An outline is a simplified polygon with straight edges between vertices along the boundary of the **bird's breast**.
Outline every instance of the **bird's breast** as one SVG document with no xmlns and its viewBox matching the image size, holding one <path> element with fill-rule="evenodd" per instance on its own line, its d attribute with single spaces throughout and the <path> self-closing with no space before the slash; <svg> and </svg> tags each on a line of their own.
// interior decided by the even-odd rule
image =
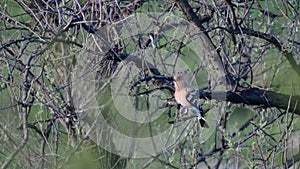
<svg viewBox="0 0 300 169">
<path fill-rule="evenodd" d="M 176 92 L 175 93 L 175 100 L 180 104 L 183 106 L 185 106 L 189 107 L 190 105 L 190 104 L 187 100 L 186 98 L 187 92 L 183 90 L 181 90 Z"/>
</svg>

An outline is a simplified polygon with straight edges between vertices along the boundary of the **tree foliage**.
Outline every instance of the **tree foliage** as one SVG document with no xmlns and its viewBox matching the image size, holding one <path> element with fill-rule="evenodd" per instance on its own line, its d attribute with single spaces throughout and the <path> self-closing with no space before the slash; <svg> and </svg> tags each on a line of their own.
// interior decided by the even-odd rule
<svg viewBox="0 0 300 169">
<path fill-rule="evenodd" d="M 278 168 L 299 167 L 299 128 L 300 102 L 299 89 L 300 69 L 299 62 L 300 46 L 299 21 L 300 4 L 297 0 L 289 1 L 257 1 L 173 0 L 157 1 L 135 0 L 131 1 L 73 0 L 60 1 L 24 0 L 5 0 L 0 2 L 0 95 L 0 141 L 2 148 L 0 152 L 0 168 L 168 168 Z M 101 135 L 102 144 L 92 138 L 93 134 L 103 131 L 102 125 L 96 128 L 98 114 L 101 114 L 110 126 L 125 135 L 144 138 L 154 136 L 185 121 L 190 125 L 184 129 L 185 135 L 155 155 L 137 159 L 130 154 L 124 157 L 116 152 L 120 151 L 119 140 L 108 135 Z M 188 69 L 194 86 L 199 89 L 200 98 L 204 105 L 206 115 L 211 126 L 210 130 L 203 129 L 191 118 L 187 118 L 180 114 L 180 106 L 174 103 L 172 77 L 174 73 Z M 123 116 L 122 111 L 125 111 L 127 116 L 142 115 L 146 117 L 156 117 L 155 121 L 135 123 Z M 88 116 L 95 108 L 98 113 Z M 133 105 L 134 109 L 128 109 L 127 104 Z M 124 141 L 124 149 L 129 149 L 127 145 Z M 170 138 L 176 134 L 170 132 Z"/>
</svg>

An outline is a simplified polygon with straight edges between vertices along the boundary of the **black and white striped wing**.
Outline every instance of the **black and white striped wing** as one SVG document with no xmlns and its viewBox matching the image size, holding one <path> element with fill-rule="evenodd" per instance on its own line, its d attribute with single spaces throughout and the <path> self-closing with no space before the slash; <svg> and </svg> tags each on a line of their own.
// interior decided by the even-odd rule
<svg viewBox="0 0 300 169">
<path fill-rule="evenodd" d="M 203 117 L 203 111 L 202 106 L 199 100 L 199 92 L 196 90 L 191 91 L 186 97 L 186 99 L 191 105 L 192 106 L 193 106 L 195 111 L 198 115 L 199 122 L 201 126 L 205 128 L 209 128 L 209 126 Z"/>
<path fill-rule="evenodd" d="M 201 112 L 202 110 L 202 106 L 199 100 L 199 92 L 196 90 L 194 90 L 190 92 L 186 97 L 187 101 L 194 107 L 200 110 Z"/>
</svg>

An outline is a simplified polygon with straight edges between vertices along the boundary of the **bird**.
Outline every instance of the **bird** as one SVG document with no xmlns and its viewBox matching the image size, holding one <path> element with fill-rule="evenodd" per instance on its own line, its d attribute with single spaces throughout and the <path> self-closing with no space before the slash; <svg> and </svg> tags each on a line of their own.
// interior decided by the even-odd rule
<svg viewBox="0 0 300 169">
<path fill-rule="evenodd" d="M 186 71 L 182 72 L 178 72 L 173 78 L 174 80 L 175 92 L 174 94 L 176 102 L 180 104 L 185 109 L 190 110 L 198 116 L 198 119 L 201 126 L 205 128 L 209 128 L 209 127 L 206 121 L 203 117 L 203 111 L 202 106 L 199 100 L 199 93 L 196 89 L 195 91 L 194 87 L 187 81 L 186 76 Z"/>
</svg>

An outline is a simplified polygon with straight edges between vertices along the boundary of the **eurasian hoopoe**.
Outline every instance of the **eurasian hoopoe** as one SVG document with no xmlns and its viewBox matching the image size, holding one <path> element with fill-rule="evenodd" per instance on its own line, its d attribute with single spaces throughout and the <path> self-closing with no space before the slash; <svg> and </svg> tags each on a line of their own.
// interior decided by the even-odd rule
<svg viewBox="0 0 300 169">
<path fill-rule="evenodd" d="M 176 75 L 174 76 L 175 94 L 175 100 L 185 108 L 186 108 L 197 114 L 199 121 L 201 126 L 207 128 L 209 127 L 207 123 L 203 117 L 203 111 L 202 106 L 199 100 L 199 95 L 198 91 L 194 89 L 192 85 L 187 81 L 186 76 L 186 72 L 180 72 Z"/>
</svg>

